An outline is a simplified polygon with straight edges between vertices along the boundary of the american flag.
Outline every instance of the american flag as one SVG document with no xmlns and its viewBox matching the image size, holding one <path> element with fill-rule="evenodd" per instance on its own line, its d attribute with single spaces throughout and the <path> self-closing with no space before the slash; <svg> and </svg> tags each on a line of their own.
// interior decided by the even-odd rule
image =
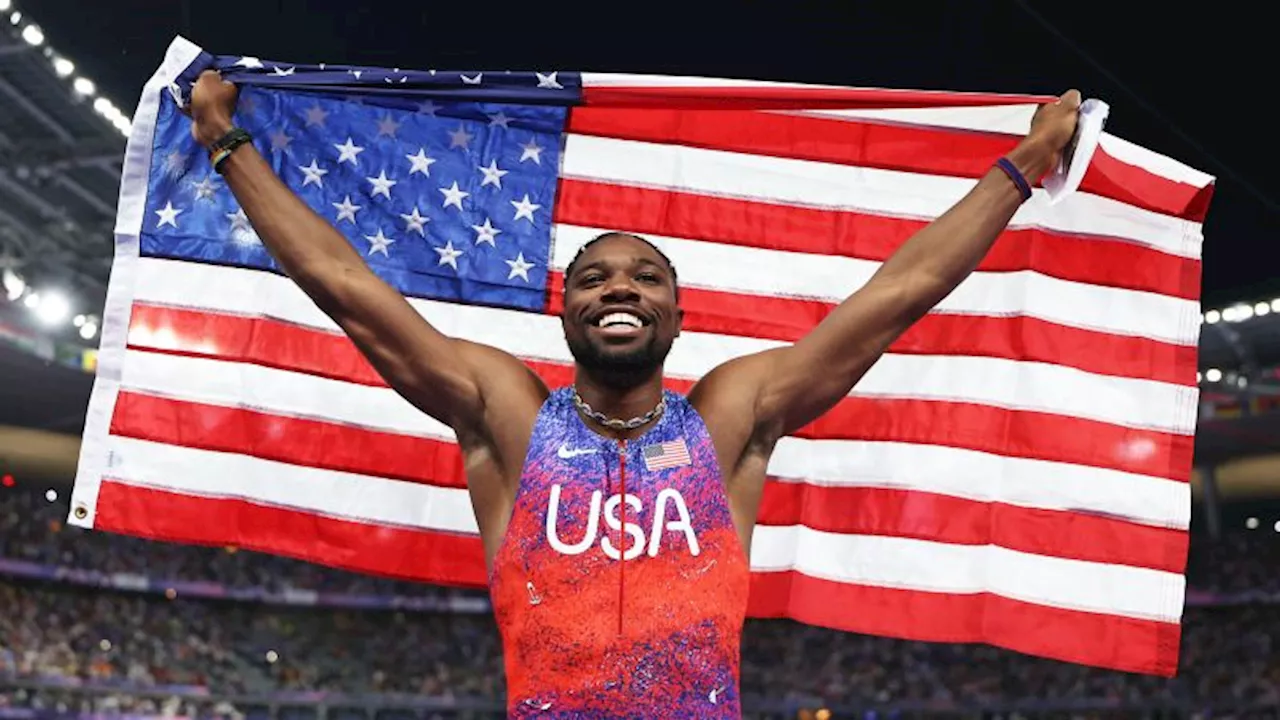
<svg viewBox="0 0 1280 720">
<path fill-rule="evenodd" d="M 237 119 L 287 184 L 348 237 L 373 268 L 444 333 L 505 348 L 525 360 L 553 387 L 569 382 L 572 362 L 558 324 L 563 269 L 583 242 L 605 229 L 636 232 L 659 242 L 680 270 L 685 326 L 666 365 L 671 388 L 685 392 L 706 371 L 731 358 L 795 341 L 864 281 L 906 238 L 956 202 L 1026 130 L 1039 97 L 864 89 L 692 78 L 556 72 L 445 72 L 289 64 L 207 54 L 179 37 L 143 93 L 127 151 L 104 333 L 69 521 L 76 525 L 164 540 L 238 546 L 370 573 L 466 587 L 485 584 L 483 556 L 453 433 L 391 392 L 334 325 L 277 268 L 189 133 L 178 106 L 199 71 L 214 66 L 243 88 Z M 1188 539 L 1202 223 L 1214 185 L 1210 176 L 1106 134 L 1080 189 L 1054 205 L 1037 189 L 972 277 L 900 339 L 837 408 L 776 445 L 751 550 L 751 615 L 919 640 L 986 643 L 1079 663 L 1168 676 L 1176 670 Z"/>
<path fill-rule="evenodd" d="M 691 461 L 686 443 L 681 438 L 673 441 L 652 444 L 642 448 L 642 453 L 647 470 L 651 472 L 689 465 Z"/>
</svg>

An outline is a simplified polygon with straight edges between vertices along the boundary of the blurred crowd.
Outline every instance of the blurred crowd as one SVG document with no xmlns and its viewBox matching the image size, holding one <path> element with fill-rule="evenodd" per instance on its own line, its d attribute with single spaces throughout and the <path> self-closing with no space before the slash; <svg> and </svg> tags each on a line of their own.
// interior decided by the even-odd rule
<svg viewBox="0 0 1280 720">
<path fill-rule="evenodd" d="M 155 685 L 198 685 L 220 694 L 255 694 L 278 689 L 353 692 L 404 692 L 424 695 L 502 697 L 503 679 L 499 638 L 490 616 L 297 608 L 107 591 L 0 578 L 0 677 L 54 678 Z M 1187 609 L 1179 677 L 1171 680 L 1097 670 L 979 646 L 915 643 L 828 631 L 784 621 L 749 621 L 743 641 L 742 688 L 746 696 L 853 704 L 910 701 L 998 702 L 1021 699 L 1088 698 L 1135 701 L 1280 702 L 1280 646 L 1280 605 L 1255 604 Z M 217 580 L 228 584 L 410 594 L 439 592 L 429 587 L 374 579 L 247 552 L 177 546 L 87 532 L 62 525 L 67 506 L 31 493 L 0 494 L 0 557 L 158 577 Z M 1275 585 L 1275 532 L 1243 533 L 1219 544 L 1193 542 L 1192 585 L 1223 592 Z"/>
</svg>

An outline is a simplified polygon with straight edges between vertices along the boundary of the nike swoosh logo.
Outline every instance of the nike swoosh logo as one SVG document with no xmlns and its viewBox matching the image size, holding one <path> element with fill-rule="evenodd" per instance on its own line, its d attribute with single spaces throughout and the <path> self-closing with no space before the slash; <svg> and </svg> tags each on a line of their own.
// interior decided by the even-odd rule
<svg viewBox="0 0 1280 720">
<path fill-rule="evenodd" d="M 566 444 L 562 444 L 558 449 L 557 453 L 559 458 L 564 459 L 571 459 L 579 456 L 596 453 L 598 451 L 592 448 L 576 449 L 569 449 Z"/>
</svg>

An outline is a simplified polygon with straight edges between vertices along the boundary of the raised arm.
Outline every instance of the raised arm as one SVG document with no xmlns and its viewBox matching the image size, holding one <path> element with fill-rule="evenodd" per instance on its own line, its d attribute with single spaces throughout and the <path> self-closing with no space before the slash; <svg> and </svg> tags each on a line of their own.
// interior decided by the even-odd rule
<svg viewBox="0 0 1280 720">
<path fill-rule="evenodd" d="M 424 320 L 400 293 L 377 277 L 343 235 L 313 211 L 284 184 L 250 143 L 238 147 L 220 166 L 219 170 L 257 233 L 283 270 L 349 337 L 389 385 L 424 412 L 458 430 L 480 431 L 486 412 L 484 386 L 503 387 L 505 398 L 527 396 L 537 404 L 540 382 L 520 361 L 496 349 L 447 337 Z M 190 109 L 193 137 L 207 149 L 233 129 L 232 117 L 238 90 L 210 70 L 200 77 L 194 89 Z"/>
<path fill-rule="evenodd" d="M 894 340 L 950 293 L 975 269 L 1024 200 L 1011 175 L 994 166 L 962 200 L 903 244 L 864 286 L 847 298 L 812 331 L 794 345 L 742 359 L 708 374 L 708 392 L 719 386 L 747 397 L 751 407 L 742 409 L 754 417 L 753 437 L 767 443 L 808 424 L 830 409 L 847 394 Z M 1029 135 L 1006 157 L 1031 184 L 1053 167 L 1075 130 L 1081 96 L 1074 90 L 1036 112 Z"/>
</svg>

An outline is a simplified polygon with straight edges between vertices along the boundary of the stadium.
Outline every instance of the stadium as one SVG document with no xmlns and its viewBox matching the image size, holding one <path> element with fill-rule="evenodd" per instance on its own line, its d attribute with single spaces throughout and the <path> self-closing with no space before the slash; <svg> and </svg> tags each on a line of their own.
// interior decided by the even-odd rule
<svg viewBox="0 0 1280 720">
<path fill-rule="evenodd" d="M 179 521 L 160 517 L 120 532 L 90 529 L 76 495 L 94 419 L 90 415 L 112 285 L 126 154 L 137 96 L 172 36 L 200 23 L 189 3 L 181 3 L 180 18 L 148 20 L 152 54 L 119 62 L 146 69 L 142 74 L 110 68 L 100 40 L 91 40 L 51 3 L 0 0 L 0 506 L 0 720 L 97 720 L 101 718 L 245 718 L 256 720 L 424 720 L 507 716 L 503 647 L 490 595 L 483 590 L 409 579 L 406 573 L 348 570 L 214 541 L 166 541 Z M 1271 262 L 1250 262 L 1242 255 L 1219 263 L 1249 265 L 1237 276 L 1206 261 L 1204 302 L 1197 320 L 1195 421 L 1189 522 L 1173 544 L 1187 552 L 1174 677 L 1041 657 L 980 642 L 938 642 L 841 631 L 784 618 L 749 617 L 742 642 L 741 691 L 744 717 L 823 720 L 842 718 L 1280 718 L 1280 431 L 1280 291 Z M 354 63 L 360 57 L 334 38 L 284 47 L 279 51 Z M 1231 171 L 1214 197 L 1248 184 L 1274 227 L 1275 201 Z M 1026 86 L 1016 75 L 953 80 L 956 85 Z M 370 67 L 415 61 L 406 40 L 403 61 L 363 55 Z M 445 53 L 449 62 L 477 63 L 462 49 Z M 1218 243 L 1210 211 L 1204 247 Z M 124 527 L 103 515 L 105 502 L 97 509 L 103 527 Z M 1100 636 L 1085 642 L 1111 648 L 1116 639 Z M 555 84 L 555 74 L 537 74 L 539 84 Z M 900 86 L 925 86 L 906 73 Z M 1138 111 L 1117 102 L 1113 112 Z M 256 35 L 245 44 L 272 42 Z"/>
</svg>

